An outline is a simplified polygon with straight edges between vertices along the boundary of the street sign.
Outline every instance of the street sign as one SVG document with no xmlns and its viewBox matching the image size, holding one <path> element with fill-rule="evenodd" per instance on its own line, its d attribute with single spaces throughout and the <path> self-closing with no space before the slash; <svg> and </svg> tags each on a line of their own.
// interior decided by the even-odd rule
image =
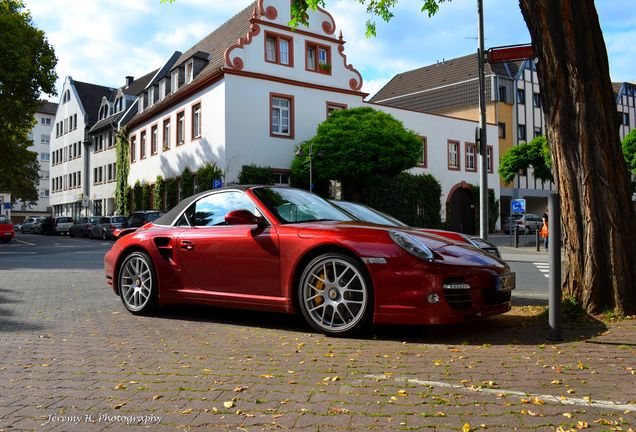
<svg viewBox="0 0 636 432">
<path fill-rule="evenodd" d="M 526 200 L 524 199 L 513 199 L 511 202 L 511 214 L 525 214 L 526 212 Z"/>
<path fill-rule="evenodd" d="M 487 60 L 491 64 L 493 63 L 509 61 L 531 59 L 535 57 L 531 43 L 525 45 L 518 45 L 497 47 L 491 48 L 486 52 Z"/>
<path fill-rule="evenodd" d="M 222 187 L 223 186 L 222 181 L 222 179 L 214 179 L 213 182 L 213 189 L 217 189 Z"/>
</svg>

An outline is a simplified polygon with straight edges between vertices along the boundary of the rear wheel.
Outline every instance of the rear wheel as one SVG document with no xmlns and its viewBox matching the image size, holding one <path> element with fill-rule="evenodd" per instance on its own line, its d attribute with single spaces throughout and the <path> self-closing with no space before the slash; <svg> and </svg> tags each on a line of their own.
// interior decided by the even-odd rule
<svg viewBox="0 0 636 432">
<path fill-rule="evenodd" d="M 119 268 L 118 275 L 118 284 L 120 296 L 123 304 L 130 313 L 144 315 L 149 314 L 156 310 L 158 302 L 158 287 L 156 275 L 151 259 L 146 253 L 140 252 L 133 252 L 125 258 Z"/>
<path fill-rule="evenodd" d="M 335 253 L 328 253 L 319 256 L 312 260 L 306 267 L 301 277 L 298 291 L 300 308 L 305 319 L 313 328 L 328 335 L 335 336 L 349 336 L 360 332 L 368 326 L 373 312 L 373 292 L 371 284 L 364 268 L 354 259 L 346 255 Z"/>
</svg>

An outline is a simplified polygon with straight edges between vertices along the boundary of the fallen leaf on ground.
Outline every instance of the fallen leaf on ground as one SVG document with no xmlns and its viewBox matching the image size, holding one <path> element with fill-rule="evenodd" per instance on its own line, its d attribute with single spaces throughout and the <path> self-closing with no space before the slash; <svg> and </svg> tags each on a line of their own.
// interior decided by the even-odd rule
<svg viewBox="0 0 636 432">
<path fill-rule="evenodd" d="M 472 431 L 471 426 L 469 423 L 465 423 L 462 428 L 462 432 L 470 432 Z"/>
<path fill-rule="evenodd" d="M 156 395 L 151 399 L 156 400 L 160 399 L 164 397 L 163 395 Z"/>
<path fill-rule="evenodd" d="M 246 386 L 236 386 L 233 391 L 239 393 L 249 388 Z"/>
<path fill-rule="evenodd" d="M 233 401 L 225 401 L 223 405 L 224 405 L 224 407 L 229 409 L 230 408 L 234 407 L 235 405 Z"/>
<path fill-rule="evenodd" d="M 126 389 L 126 385 L 122 383 L 118 384 L 115 388 L 115 390 L 121 390 Z"/>
<path fill-rule="evenodd" d="M 565 417 L 571 419 L 573 416 L 574 415 L 568 412 L 566 412 L 562 414 Z"/>
<path fill-rule="evenodd" d="M 114 406 L 113 405 L 113 409 L 117 409 L 116 410 L 121 408 L 126 405 L 126 402 L 123 402 L 121 403 Z"/>
<path fill-rule="evenodd" d="M 189 414 L 193 412 L 193 409 L 191 408 L 187 408 L 189 409 L 186 409 L 182 411 L 181 410 L 181 414 L 185 415 Z"/>
<path fill-rule="evenodd" d="M 583 421 L 578 421 L 576 425 L 577 428 L 580 429 L 585 429 L 589 428 L 589 426 L 587 422 Z"/>
<path fill-rule="evenodd" d="M 399 396 L 405 397 L 409 395 L 410 394 L 406 391 L 401 389 L 401 390 L 398 391 L 397 394 Z"/>
</svg>

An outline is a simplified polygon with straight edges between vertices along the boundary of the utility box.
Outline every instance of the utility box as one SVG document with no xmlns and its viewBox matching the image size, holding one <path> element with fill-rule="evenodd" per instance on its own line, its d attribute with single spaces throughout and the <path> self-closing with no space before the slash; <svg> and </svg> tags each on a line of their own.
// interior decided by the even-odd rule
<svg viewBox="0 0 636 432">
<path fill-rule="evenodd" d="M 0 192 L 0 215 L 4 215 L 11 219 L 11 209 L 12 205 L 11 194 L 6 192 Z"/>
</svg>

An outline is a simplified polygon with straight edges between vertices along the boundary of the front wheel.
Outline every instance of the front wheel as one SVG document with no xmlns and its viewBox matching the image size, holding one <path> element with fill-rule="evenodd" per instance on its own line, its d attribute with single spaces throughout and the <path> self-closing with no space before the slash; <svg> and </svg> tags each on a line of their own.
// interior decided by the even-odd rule
<svg viewBox="0 0 636 432">
<path fill-rule="evenodd" d="M 305 319 L 313 328 L 330 336 L 349 336 L 360 332 L 368 326 L 373 313 L 373 290 L 369 279 L 363 266 L 349 256 L 335 253 L 327 253 L 317 257 L 308 264 L 301 277 L 298 289 L 300 308 Z"/>
<path fill-rule="evenodd" d="M 145 252 L 133 252 L 124 259 L 119 268 L 118 273 L 118 284 L 120 296 L 123 303 L 127 310 L 134 314 L 145 315 L 152 313 L 156 310 L 158 303 L 158 286 L 156 274 L 150 257 Z"/>
</svg>

